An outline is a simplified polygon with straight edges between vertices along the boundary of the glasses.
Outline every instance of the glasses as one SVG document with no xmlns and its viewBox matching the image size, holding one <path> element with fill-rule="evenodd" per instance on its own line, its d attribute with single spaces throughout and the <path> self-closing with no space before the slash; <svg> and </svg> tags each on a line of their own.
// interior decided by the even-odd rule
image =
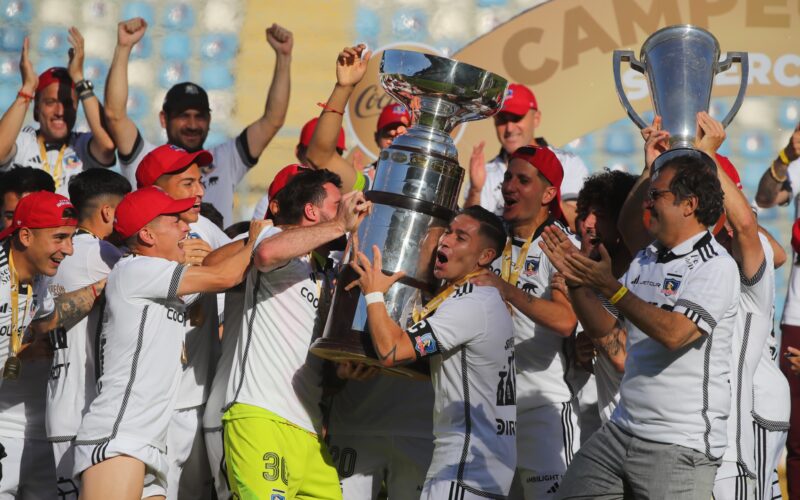
<svg viewBox="0 0 800 500">
<path fill-rule="evenodd" d="M 650 189 L 647 193 L 647 199 L 654 202 L 656 201 L 662 196 L 668 193 L 672 193 L 670 189 L 657 190 L 655 189 Z"/>
</svg>

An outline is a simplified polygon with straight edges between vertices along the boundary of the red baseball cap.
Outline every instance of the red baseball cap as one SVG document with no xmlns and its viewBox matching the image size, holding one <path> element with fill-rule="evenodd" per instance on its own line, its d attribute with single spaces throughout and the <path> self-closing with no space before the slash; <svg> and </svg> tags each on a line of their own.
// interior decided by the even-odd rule
<svg viewBox="0 0 800 500">
<path fill-rule="evenodd" d="M 795 253 L 800 253 L 800 219 L 797 219 L 793 225 L 792 229 L 791 246 Z"/>
<path fill-rule="evenodd" d="M 268 197 L 271 201 L 278 194 L 295 175 L 308 168 L 299 164 L 291 164 L 282 168 L 274 177 L 268 188 Z"/>
<path fill-rule="evenodd" d="M 136 177 L 138 188 L 152 186 L 161 175 L 170 174 L 181 170 L 196 162 L 200 167 L 209 165 L 213 162 L 213 158 L 210 152 L 203 150 L 192 153 L 188 152 L 181 147 L 170 144 L 165 144 L 154 149 L 143 158 L 136 171 Z"/>
<path fill-rule="evenodd" d="M 538 105 L 534 93 L 527 87 L 521 84 L 513 83 L 508 86 L 504 100 L 500 112 L 505 112 L 520 116 L 525 115 L 531 109 L 538 109 Z"/>
<path fill-rule="evenodd" d="M 45 88 L 54 83 L 59 83 L 63 85 L 68 85 L 74 90 L 74 84 L 66 68 L 62 67 L 50 67 L 38 76 L 38 82 L 36 90 L 36 94 L 40 93 Z"/>
<path fill-rule="evenodd" d="M 33 229 L 50 228 L 62 226 L 77 226 L 77 218 L 75 209 L 69 199 L 61 195 L 46 191 L 38 191 L 23 197 L 19 202 L 15 210 L 11 224 L 0 233 L 0 240 L 5 239 L 22 227 Z"/>
<path fill-rule="evenodd" d="M 719 154 L 715 154 L 718 163 L 728 176 L 732 180 L 739 190 L 742 190 L 743 188 L 739 174 L 735 167 L 729 159 L 729 158 Z"/>
<path fill-rule="evenodd" d="M 318 116 L 306 123 L 302 128 L 298 145 L 308 147 L 312 138 L 319 119 Z M 344 128 L 340 128 L 339 134 L 336 147 L 342 150 L 346 149 Z"/>
<path fill-rule="evenodd" d="M 406 109 L 402 104 L 397 103 L 393 103 L 384 107 L 380 114 L 377 123 L 377 130 L 378 132 L 391 125 L 402 125 L 408 127 L 411 121 L 410 116 Z"/>
<path fill-rule="evenodd" d="M 147 224 L 160 215 L 177 214 L 187 211 L 195 204 L 195 198 L 193 197 L 176 200 L 157 187 L 149 186 L 127 194 L 118 205 L 115 213 L 114 230 L 124 238 L 128 238 L 135 234 Z"/>
<path fill-rule="evenodd" d="M 516 150 L 511 156 L 510 161 L 516 159 L 521 159 L 530 164 L 540 172 L 556 189 L 556 196 L 550 203 L 550 211 L 553 216 L 562 222 L 566 222 L 561 207 L 561 195 L 560 191 L 564 174 L 562 165 L 556 156 L 549 148 L 534 146 L 524 146 Z"/>
</svg>

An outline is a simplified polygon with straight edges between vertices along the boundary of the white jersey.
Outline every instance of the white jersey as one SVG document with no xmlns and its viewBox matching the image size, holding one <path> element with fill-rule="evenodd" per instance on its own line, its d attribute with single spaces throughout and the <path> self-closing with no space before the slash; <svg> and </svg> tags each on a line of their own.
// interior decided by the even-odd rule
<svg viewBox="0 0 800 500">
<path fill-rule="evenodd" d="M 626 317 L 625 324 L 627 333 L 625 373 L 620 388 L 620 402 L 611 420 L 628 433 L 657 442 L 680 445 L 703 453 L 711 460 L 720 459 L 726 447 L 726 421 L 730 412 L 731 345 L 739 304 L 740 289 L 737 264 L 708 231 L 702 231 L 668 251 L 655 242 L 638 253 L 620 281 L 637 297 L 660 308 L 686 316 L 701 330 L 702 336 L 687 347 L 672 351 L 643 332 Z"/>
<path fill-rule="evenodd" d="M 435 354 L 431 359 L 431 375 L 435 397 L 433 418 L 434 452 L 426 478 L 426 484 L 438 481 L 456 481 L 467 490 L 491 498 L 504 498 L 508 495 L 516 464 L 515 352 L 512 321 L 508 309 L 495 288 L 476 286 L 469 283 L 455 289 L 441 304 L 432 316 L 412 326 L 408 331 L 419 355 Z"/>
<path fill-rule="evenodd" d="M 259 200 L 256 205 L 253 212 L 252 220 L 264 220 L 269 208 L 269 194 L 264 194 Z"/>
<path fill-rule="evenodd" d="M 53 313 L 55 309 L 54 299 L 48 288 L 49 278 L 42 276 L 36 276 L 32 285 L 31 305 L 27 303 L 27 297 L 28 285 L 21 285 L 18 297 L 18 321 L 17 330 L 20 335 L 24 335 L 32 320 L 44 318 Z M 7 253 L 11 239 L 5 239 L 0 246 L 0 368 L 3 367 L 9 355 L 10 346 L 12 310 L 11 303 L 11 275 Z M 3 379 L 0 374 L 0 389 L 3 384 Z M 0 430 L 4 426 L 0 418 Z"/>
<path fill-rule="evenodd" d="M 791 270 L 783 312 L 781 323 L 796 326 L 800 326 L 800 261 L 797 254 L 792 252 Z M 788 180 L 788 186 L 790 189 L 791 200 L 794 204 L 794 218 L 800 217 L 800 159 L 796 159 L 790 163 L 787 170 Z"/>
<path fill-rule="evenodd" d="M 486 180 L 481 192 L 481 206 L 498 215 L 502 215 L 505 203 L 502 195 L 501 188 L 507 166 L 508 156 L 502 149 L 499 155 L 486 164 Z M 563 200 L 576 199 L 579 192 L 582 188 L 585 180 L 589 175 L 589 171 L 581 158 L 574 154 L 554 147 L 548 146 L 562 164 L 564 175 L 560 191 Z M 465 194 L 469 191 L 468 185 Z"/>
<path fill-rule="evenodd" d="M 75 437 L 82 418 L 96 394 L 95 346 L 102 320 L 102 304 L 97 304 L 88 315 L 67 332 L 61 327 L 50 334 L 54 354 L 47 387 L 47 409 L 46 422 L 48 439 L 54 442 L 69 441 Z M 107 277 L 111 269 L 122 256 L 121 251 L 111 244 L 88 233 L 80 231 L 73 238 L 74 253 L 62 261 L 52 282 L 51 289 L 56 296 L 89 286 Z"/>
<path fill-rule="evenodd" d="M 740 283 L 741 289 L 739 311 L 736 321 L 731 354 L 731 411 L 728 421 L 727 430 L 728 447 L 723 457 L 723 461 L 738 462 L 751 477 L 755 477 L 756 472 L 754 460 L 754 433 L 751 414 L 753 407 L 753 384 L 754 374 L 760 361 L 765 343 L 772 330 L 775 273 L 772 264 L 774 256 L 771 246 L 765 237 L 759 233 L 760 240 L 765 256 L 760 268 L 751 278 L 747 279 L 740 273 Z"/>
<path fill-rule="evenodd" d="M 322 360 L 308 352 L 313 336 L 322 287 L 327 286 L 325 273 L 317 270 L 312 255 L 294 258 L 279 267 L 268 272 L 261 272 L 253 266 L 247 276 L 242 334 L 238 338 L 226 395 L 226 407 L 238 402 L 263 408 L 310 432 L 317 433 L 321 431 L 322 416 L 320 406 L 322 391 Z M 256 247 L 267 238 L 281 232 L 280 228 L 266 227 L 256 241 Z M 272 381 L 268 384 L 264 383 L 265 378 Z"/>
<path fill-rule="evenodd" d="M 90 168 L 111 167 L 114 163 L 104 165 L 93 157 L 89 149 L 89 144 L 93 136 L 90 132 L 70 132 L 61 160 L 61 178 L 56 180 L 57 188 L 57 193 L 68 197 L 68 183 L 72 177 Z M 0 165 L 0 174 L 16 167 L 31 167 L 45 170 L 46 167 L 41 156 L 41 150 L 37 138 L 37 130 L 30 126 L 25 126 L 17 137 L 15 142 L 16 152 L 13 157 L 4 164 Z M 45 144 L 47 155 L 47 162 L 52 176 L 58 170 L 57 163 L 61 145 Z"/>
<path fill-rule="evenodd" d="M 212 204 L 223 216 L 223 228 L 233 223 L 233 199 L 236 188 L 245 175 L 257 162 L 258 158 L 250 158 L 247 142 L 246 128 L 240 135 L 220 144 L 206 149 L 212 154 L 213 160 L 212 165 L 203 168 L 202 179 L 205 190 L 203 201 Z M 126 176 L 133 186 L 137 185 L 135 173 L 141 160 L 157 146 L 145 140 L 139 133 L 131 153 L 127 156 L 119 155 L 119 162 L 122 173 Z"/>
<path fill-rule="evenodd" d="M 219 337 L 218 332 L 221 304 L 217 297 L 224 300 L 222 294 L 202 294 L 197 302 L 188 307 L 188 312 L 184 317 L 186 363 L 182 365 L 182 373 L 176 409 L 186 409 L 204 404 L 207 400 L 219 351 Z M 190 236 L 204 240 L 215 250 L 230 242 L 230 238 L 206 217 L 200 216 L 198 221 L 190 224 Z"/>
<path fill-rule="evenodd" d="M 574 397 L 573 391 L 567 380 L 567 371 L 573 362 L 568 356 L 567 343 L 569 339 L 560 336 L 551 330 L 535 322 L 517 309 L 513 308 L 514 335 L 516 348 L 517 386 L 517 411 L 521 412 L 542 406 L 570 402 Z M 528 253 L 516 287 L 535 297 L 546 300 L 551 300 L 551 278 L 557 272 L 539 245 L 543 228 L 552 223 L 569 235 L 571 241 L 577 246 L 577 241 L 565 226 L 551 219 L 538 228 L 528 249 Z M 518 262 L 519 253 L 524 241 L 513 237 L 511 263 Z M 492 263 L 492 270 L 497 274 L 501 274 L 502 256 Z"/>
<path fill-rule="evenodd" d="M 178 263 L 161 258 L 129 255 L 119 261 L 109 275 L 105 291 L 107 300 L 97 360 L 99 366 L 98 395 L 91 404 L 80 425 L 75 444 L 84 445 L 105 443 L 115 438 L 123 438 L 154 447 L 164 452 L 168 425 L 176 402 L 180 376 L 181 347 L 184 336 L 184 304 L 176 295 L 186 267 Z"/>
</svg>

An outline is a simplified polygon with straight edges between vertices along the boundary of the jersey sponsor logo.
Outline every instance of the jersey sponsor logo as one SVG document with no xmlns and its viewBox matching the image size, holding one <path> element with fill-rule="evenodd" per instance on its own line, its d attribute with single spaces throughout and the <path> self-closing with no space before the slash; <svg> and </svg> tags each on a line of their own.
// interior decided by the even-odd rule
<svg viewBox="0 0 800 500">
<path fill-rule="evenodd" d="M 458 298 L 466 295 L 470 293 L 474 290 L 474 285 L 471 283 L 466 283 L 458 288 L 453 295 L 454 298 Z"/>
<path fill-rule="evenodd" d="M 213 186 L 216 185 L 219 180 L 219 176 L 208 177 L 207 183 L 209 186 Z"/>
<path fill-rule="evenodd" d="M 66 329 L 62 327 L 58 327 L 47 332 L 51 346 L 55 350 L 68 348 L 68 338 Z"/>
<path fill-rule="evenodd" d="M 438 348 L 436 342 L 431 333 L 424 333 L 426 334 L 415 336 L 414 339 L 415 349 L 421 357 L 432 353 L 437 352 Z"/>
<path fill-rule="evenodd" d="M 167 310 L 167 318 L 178 323 L 185 325 L 186 324 L 187 316 L 185 312 L 176 310 L 177 309 L 169 308 Z"/>
<path fill-rule="evenodd" d="M 673 278 L 666 278 L 663 284 L 662 293 L 667 296 L 674 295 L 678 290 L 680 286 L 680 280 Z"/>
<path fill-rule="evenodd" d="M 641 275 L 637 275 L 630 283 L 632 285 L 634 285 L 639 284 L 640 276 Z"/>
<path fill-rule="evenodd" d="M 699 264 L 701 260 L 701 257 L 696 253 L 694 253 L 684 258 L 684 262 L 688 268 L 688 269 L 693 270 L 695 266 Z"/>
<path fill-rule="evenodd" d="M 8 311 L 9 304 L 7 303 L 3 303 L 5 304 L 0 305 L 0 313 L 7 313 Z"/>
<path fill-rule="evenodd" d="M 0 326 L 0 337 L 5 336 L 10 336 L 11 328 L 10 324 Z M 23 334 L 24 328 L 21 324 L 17 328 L 17 333 L 21 335 Z"/>
<path fill-rule="evenodd" d="M 523 274 L 528 277 L 536 276 L 538 273 L 540 262 L 540 256 L 537 256 L 526 259 L 524 267 Z"/>
<path fill-rule="evenodd" d="M 59 379 L 63 368 L 64 372 L 68 371 L 70 364 L 69 362 L 66 363 L 54 363 L 51 367 L 49 379 L 51 380 L 55 380 Z"/>
<path fill-rule="evenodd" d="M 516 394 L 515 363 L 514 354 L 513 352 L 508 356 L 506 365 L 498 372 L 499 378 L 496 393 L 496 406 L 508 406 L 516 404 Z M 513 347 L 513 339 L 512 344 Z"/>
<path fill-rule="evenodd" d="M 301 288 L 300 293 L 301 297 L 311 304 L 315 309 L 319 307 L 319 299 L 313 291 L 305 286 Z"/>
<path fill-rule="evenodd" d="M 516 436 L 516 420 L 510 420 L 496 419 L 496 434 L 500 436 Z"/>
</svg>

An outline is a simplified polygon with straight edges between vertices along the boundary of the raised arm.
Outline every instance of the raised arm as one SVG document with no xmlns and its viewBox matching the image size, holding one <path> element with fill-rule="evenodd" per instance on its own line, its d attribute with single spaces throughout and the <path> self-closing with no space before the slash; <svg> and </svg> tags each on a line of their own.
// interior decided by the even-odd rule
<svg viewBox="0 0 800 500">
<path fill-rule="evenodd" d="M 365 45 L 361 44 L 354 47 L 346 47 L 337 55 L 336 70 L 337 81 L 324 109 L 321 114 L 306 154 L 307 159 L 313 168 L 330 170 L 341 177 L 344 191 L 348 191 L 356 186 L 359 174 L 353 165 L 342 157 L 336 150 L 336 146 L 342 123 L 344 111 L 356 85 L 360 82 L 366 71 L 370 57 L 370 52 L 366 50 Z"/>
<path fill-rule="evenodd" d="M 121 156 L 126 156 L 132 154 L 138 133 L 138 129 L 127 113 L 128 85 L 128 64 L 132 48 L 143 36 L 148 25 L 143 18 L 135 18 L 118 23 L 118 38 L 106 83 L 105 94 L 105 115 L 107 128 Z"/>
<path fill-rule="evenodd" d="M 111 166 L 115 160 L 115 145 L 109 133 L 104 127 L 101 104 L 93 91 L 88 90 L 78 95 L 83 107 L 87 122 L 92 133 L 92 137 L 89 143 L 89 150 L 93 158 L 102 164 Z M 69 76 L 76 85 L 84 80 L 83 66 L 84 62 L 84 40 L 82 34 L 74 27 L 70 27 L 68 38 L 70 44 L 68 70 Z"/>
<path fill-rule="evenodd" d="M 800 157 L 800 123 L 798 123 L 787 145 L 782 150 L 780 155 L 774 159 L 771 165 L 762 175 L 759 184 L 755 199 L 758 206 L 762 208 L 769 208 L 778 205 L 782 205 L 788 202 L 791 195 L 791 192 L 787 185 L 788 177 L 788 164 Z"/>
<path fill-rule="evenodd" d="M 0 120 L 0 165 L 7 164 L 16 153 L 15 141 L 21 130 L 26 116 L 29 105 L 33 98 L 38 84 L 38 77 L 29 58 L 29 39 L 25 36 L 19 65 L 22 83 L 19 93 L 13 101 Z"/>
<path fill-rule="evenodd" d="M 276 58 L 272 81 L 268 94 L 263 115 L 246 128 L 249 155 L 253 158 L 258 158 L 284 124 L 287 112 L 290 94 L 290 72 L 293 43 L 293 36 L 291 32 L 274 23 L 266 32 L 266 39 L 275 52 Z"/>
<path fill-rule="evenodd" d="M 244 280 L 246 272 L 251 260 L 254 240 L 249 238 L 247 243 L 239 248 L 235 253 L 228 258 L 212 266 L 191 266 L 187 268 L 178 287 L 178 296 L 207 292 L 222 292 L 239 284 Z"/>
<path fill-rule="evenodd" d="M 485 141 L 482 141 L 473 147 L 470 158 L 469 169 L 469 184 L 464 204 L 467 207 L 481 204 L 481 194 L 486 181 L 486 166 L 484 150 L 485 145 Z"/>
<path fill-rule="evenodd" d="M 32 322 L 31 326 L 36 333 L 43 333 L 59 327 L 69 330 L 89 314 L 96 301 L 104 289 L 106 284 L 106 278 L 88 286 L 68 293 L 63 293 L 54 299 L 55 305 L 55 310 L 53 314 L 41 319 Z"/>
</svg>

